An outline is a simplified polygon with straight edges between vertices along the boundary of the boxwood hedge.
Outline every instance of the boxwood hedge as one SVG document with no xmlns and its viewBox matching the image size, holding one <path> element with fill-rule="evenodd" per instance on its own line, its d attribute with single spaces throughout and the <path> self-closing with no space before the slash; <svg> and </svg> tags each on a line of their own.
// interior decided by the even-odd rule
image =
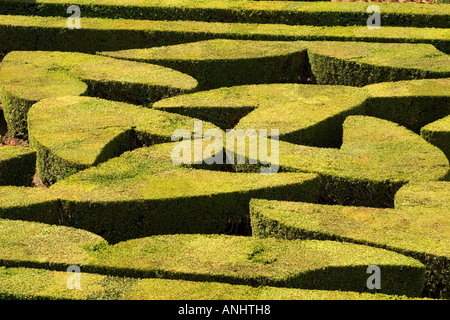
<svg viewBox="0 0 450 320">
<path fill-rule="evenodd" d="M 423 295 L 435 298 L 449 298 L 450 252 L 449 234 L 450 224 L 448 205 L 448 192 L 449 182 L 427 182 L 404 185 L 398 193 L 402 196 L 396 197 L 396 209 L 381 209 L 362 207 L 333 206 L 296 202 L 272 201 L 253 199 L 250 204 L 251 219 L 253 235 L 257 237 L 273 237 L 287 239 L 308 239 L 335 240 L 356 243 L 385 248 L 416 258 L 427 266 L 426 283 Z M 411 200 L 417 204 L 412 207 Z M 408 205 L 401 205 L 404 201 Z M 436 199 L 438 203 L 432 200 Z"/>
<path fill-rule="evenodd" d="M 27 113 L 31 105 L 45 98 L 69 95 L 91 95 L 107 99 L 123 101 L 145 105 L 165 97 L 194 90 L 197 85 L 197 81 L 191 77 L 174 70 L 154 65 L 116 59 L 108 57 L 68 52 L 16 51 L 8 54 L 3 58 L 0 80 L 3 108 L 9 131 L 12 135 L 27 137 Z M 133 74 L 128 72 L 134 70 Z"/>
<path fill-rule="evenodd" d="M 421 128 L 421 136 L 426 140 L 432 144 L 436 146 L 442 150 L 450 161 L 450 115 L 443 118 L 428 124 Z"/>
<path fill-rule="evenodd" d="M 262 23 L 294 25 L 336 26 L 359 25 L 366 25 L 367 15 L 366 10 L 368 6 L 366 3 L 346 3 L 314 2 L 291 1 L 283 2 L 252 1 L 244 0 L 236 1 L 224 0 L 212 3 L 206 0 L 181 0 L 166 2 L 148 0 L 144 1 L 115 0 L 106 2 L 99 0 L 81 0 L 76 3 L 80 6 L 83 17 L 92 17 L 118 19 L 122 18 L 129 19 L 170 20 L 176 21 L 182 20 L 218 22 Z M 400 26 L 449 28 L 448 14 L 449 6 L 445 4 L 429 6 L 419 6 L 412 4 L 406 4 L 395 6 L 383 3 L 378 4 L 383 14 L 383 25 L 388 26 Z M 67 16 L 66 10 L 69 5 L 65 0 L 38 0 L 31 3 L 27 1 L 1 0 L 1 14 L 56 16 Z"/>
<path fill-rule="evenodd" d="M 348 291 L 314 290 L 262 286 L 257 288 L 245 285 L 235 285 L 217 282 L 202 282 L 179 280 L 117 277 L 91 273 L 79 273 L 81 290 L 72 290 L 67 288 L 67 282 L 70 276 L 67 272 L 28 268 L 10 268 L 0 267 L 0 299 L 25 300 L 155 300 L 306 300 L 401 300 L 418 299 L 404 296 L 388 295 L 377 293 L 361 293 Z"/>
<path fill-rule="evenodd" d="M 280 171 L 296 172 L 313 172 L 320 175 L 321 201 L 330 204 L 355 205 L 362 205 L 378 207 L 393 207 L 393 195 L 402 185 L 410 181 L 421 181 L 444 180 L 448 179 L 449 167 L 448 160 L 440 150 L 412 132 L 391 122 L 367 116 L 348 116 L 345 121 L 343 127 L 343 143 L 340 149 L 321 148 L 297 145 L 281 141 L 279 143 L 279 165 Z M 271 160 L 260 155 L 256 158 L 255 156 L 249 158 L 250 145 L 244 152 L 234 149 L 235 154 L 247 158 L 245 164 L 233 164 L 236 171 L 248 171 L 259 170 L 259 165 L 248 165 L 251 159 L 262 164 Z M 253 143 L 253 139 L 247 139 L 249 144 Z"/>
<path fill-rule="evenodd" d="M 47 221 L 58 219 L 60 224 L 88 230 L 101 235 L 109 241 L 113 242 L 156 234 L 179 233 L 210 233 L 225 232 L 228 223 L 237 223 L 248 217 L 248 205 L 250 198 L 255 197 L 313 202 L 318 200 L 318 183 L 316 174 L 287 173 L 272 175 L 265 175 L 250 173 L 239 174 L 212 170 L 195 169 L 190 166 L 173 164 L 170 153 L 178 143 L 164 143 L 126 153 L 101 164 L 70 176 L 54 184 L 48 189 L 44 189 L 45 196 L 40 204 L 34 200 L 28 211 L 31 220 L 42 215 L 38 212 L 46 202 L 58 201 L 58 207 L 49 208 Z M 21 209 L 29 199 L 25 198 L 16 205 L 4 204 L 0 209 L 0 217 L 14 218 L 15 213 Z M 4 191 L 4 197 L 15 196 L 22 191 L 18 189 Z"/>
<path fill-rule="evenodd" d="M 223 87 L 248 84 L 292 82 L 307 82 L 309 76 L 306 49 L 302 42 L 278 41 L 254 41 L 246 40 L 215 39 L 191 43 L 143 49 L 137 49 L 106 52 L 101 52 L 100 54 L 118 58 L 162 65 L 190 75 L 199 82 L 198 90 L 204 90 Z"/>
<path fill-rule="evenodd" d="M 366 86 L 365 89 L 369 91 L 370 97 L 366 105 L 366 114 L 370 116 L 381 118 L 394 122 L 406 127 L 418 134 L 421 132 L 421 128 L 428 124 L 444 117 L 450 114 L 450 94 L 448 90 L 450 83 L 450 78 L 443 78 L 441 79 L 430 79 L 379 83 Z M 423 135 L 427 141 L 432 142 Z"/>
<path fill-rule="evenodd" d="M 105 51 L 144 48 L 177 44 L 217 38 L 252 40 L 290 41 L 301 40 L 360 41 L 364 42 L 401 43 L 429 43 L 445 53 L 450 52 L 448 31 L 444 28 L 384 27 L 374 32 L 365 26 L 331 27 L 307 26 L 292 26 L 280 24 L 261 24 L 229 23 L 190 21 L 160 21 L 92 18 L 83 18 L 82 30 L 67 29 L 66 18 L 58 17 L 49 17 L 0 15 L 0 51 L 26 50 L 71 51 L 94 53 L 98 51 Z"/>
<path fill-rule="evenodd" d="M 156 236 L 131 240 L 111 245 L 86 231 L 31 222 L 0 220 L 0 227 L 7 232 L 2 232 L 0 236 L 0 263 L 7 267 L 34 267 L 65 271 L 69 265 L 78 265 L 83 272 L 105 274 L 110 276 L 177 279 L 199 281 L 212 281 L 255 286 L 265 285 L 294 288 L 370 292 L 366 285 L 368 266 L 375 265 L 380 267 L 383 279 L 383 286 L 374 292 L 415 297 L 420 295 L 424 279 L 424 266 L 417 260 L 387 250 L 354 244 L 329 241 L 292 241 L 269 238 L 263 239 L 239 236 L 187 234 Z M 11 239 L 11 229 L 20 227 L 20 231 Z"/>
<path fill-rule="evenodd" d="M 98 164 L 135 148 L 171 141 L 172 132 L 180 128 L 188 128 L 193 136 L 195 119 L 139 106 L 90 97 L 66 96 L 62 97 L 44 99 L 33 105 L 28 114 L 28 128 L 30 143 L 37 153 L 37 168 L 40 179 L 45 183 L 49 184 L 53 183 L 79 171 Z M 202 126 L 202 135 L 208 130 L 217 127 L 205 122 Z"/>
<path fill-rule="evenodd" d="M 279 139 L 293 143 L 327 147 L 338 147 L 342 142 L 342 123 L 347 115 L 356 114 L 364 114 L 366 100 L 368 96 L 367 90 L 341 86 L 315 86 L 303 84 L 268 84 L 266 85 L 253 85 L 229 87 L 183 95 L 161 100 L 153 104 L 152 108 L 199 118 L 213 123 L 223 129 L 268 129 L 279 129 Z"/>
<path fill-rule="evenodd" d="M 450 76 L 450 57 L 431 45 L 421 44 L 400 44 L 345 42 L 330 41 L 328 42 L 309 42 L 308 47 L 308 56 L 313 77 L 318 84 L 335 84 L 355 86 L 363 86 L 371 83 L 428 78 L 445 78 Z"/>
</svg>

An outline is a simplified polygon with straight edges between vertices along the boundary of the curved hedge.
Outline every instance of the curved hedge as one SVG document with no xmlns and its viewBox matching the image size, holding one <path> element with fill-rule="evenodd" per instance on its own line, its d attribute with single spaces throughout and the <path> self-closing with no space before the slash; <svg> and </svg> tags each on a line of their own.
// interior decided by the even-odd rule
<svg viewBox="0 0 450 320">
<path fill-rule="evenodd" d="M 450 115 L 443 118 L 428 124 L 421 128 L 421 136 L 427 141 L 441 149 L 450 161 Z"/>
<path fill-rule="evenodd" d="M 171 141 L 172 132 L 179 128 L 188 128 L 193 135 L 195 119 L 129 104 L 88 97 L 67 96 L 63 97 L 44 99 L 33 105 L 28 114 L 28 129 L 31 146 L 37 151 L 37 169 L 41 180 L 49 184 L 53 183 L 79 171 L 98 164 L 135 148 Z M 217 128 L 205 122 L 202 126 L 202 135 L 209 129 Z"/>
<path fill-rule="evenodd" d="M 213 123 L 223 129 L 279 129 L 280 140 L 301 144 L 330 147 L 338 147 L 342 141 L 342 124 L 346 116 L 353 114 L 364 114 L 365 104 L 368 94 L 364 89 L 360 89 L 341 86 L 318 86 L 295 84 L 268 84 L 266 85 L 258 85 L 238 86 L 230 88 L 221 88 L 213 90 L 178 96 L 161 100 L 153 104 L 153 108 L 161 110 L 199 118 Z"/>
<path fill-rule="evenodd" d="M 291 144 L 281 141 L 280 146 L 280 170 L 318 173 L 322 178 L 321 188 L 323 200 L 332 203 L 383 206 L 393 206 L 393 194 L 404 183 L 410 180 L 440 180 L 448 178 L 448 161 L 440 151 L 415 134 L 390 122 L 370 117 L 350 117 L 344 122 L 345 117 L 354 114 L 375 114 L 392 120 L 401 119 L 409 128 L 418 130 L 419 125 L 448 113 L 448 105 L 442 102 L 448 101 L 447 84 L 449 79 L 429 79 L 382 83 L 361 88 L 334 86 L 318 86 L 291 84 L 252 85 L 222 88 L 164 99 L 153 104 L 153 108 L 195 117 L 212 122 L 223 129 L 228 128 L 253 129 L 258 128 L 280 129 L 280 140 L 326 147 L 340 147 L 340 149 L 316 148 Z M 235 166 L 234 170 L 243 171 L 259 170 L 257 165 Z M 344 142 L 341 147 L 342 124 L 344 124 Z M 323 113 L 328 103 L 330 112 Z M 400 102 L 393 106 L 392 101 Z M 340 110 L 335 107 L 341 105 Z"/>
<path fill-rule="evenodd" d="M 63 271 L 70 265 L 77 265 L 85 272 L 129 277 L 178 279 L 200 281 L 212 281 L 255 286 L 267 285 L 281 287 L 366 292 L 370 291 L 366 285 L 367 275 L 366 270 L 368 266 L 375 265 L 380 267 L 384 285 L 376 292 L 381 293 L 419 297 L 423 284 L 424 266 L 416 260 L 390 251 L 360 245 L 330 241 L 291 241 L 238 236 L 186 234 L 156 236 L 126 241 L 113 245 L 109 245 L 98 237 L 87 232 L 63 227 L 50 226 L 37 223 L 5 220 L 0 220 L 0 227 L 4 230 L 21 227 L 12 240 L 6 232 L 0 236 L 1 265 L 9 267 L 35 267 Z M 33 247 L 33 255 L 28 253 Z"/>
<path fill-rule="evenodd" d="M 31 186 L 35 172 L 36 162 L 36 153 L 35 151 L 25 147 L 11 146 L 0 146 L 0 185 L 23 186 Z"/>
<path fill-rule="evenodd" d="M 199 81 L 201 90 L 247 84 L 294 82 L 310 82 L 322 84 L 358 86 L 381 82 L 407 80 L 415 80 L 425 78 L 445 78 L 450 76 L 448 55 L 438 50 L 433 45 L 399 43 L 395 44 L 333 41 L 253 41 L 222 39 L 215 39 L 169 46 L 107 52 L 99 53 L 112 57 L 158 64 L 178 70 L 191 75 Z"/>
<path fill-rule="evenodd" d="M 345 119 L 343 130 L 343 143 L 340 149 L 329 149 L 296 145 L 285 142 L 279 142 L 279 163 L 280 171 L 295 172 L 313 172 L 319 174 L 322 201 L 330 204 L 361 205 L 379 207 L 393 207 L 393 195 L 402 185 L 410 181 L 421 181 L 444 180 L 448 178 L 449 170 L 448 160 L 440 150 L 412 132 L 389 121 L 365 116 L 350 116 Z M 258 165 L 235 164 L 234 168 L 238 171 L 249 171 L 258 170 Z M 245 148 L 245 154 L 235 150 L 236 154 L 240 154 L 247 159 L 246 163 L 250 163 L 249 154 L 249 148 Z M 267 162 L 266 158 L 260 157 L 256 159 L 253 156 L 254 161 Z"/>
<path fill-rule="evenodd" d="M 381 118 L 397 123 L 419 134 L 423 126 L 442 118 L 450 114 L 450 95 L 448 88 L 450 85 L 450 78 L 443 78 L 441 79 L 429 79 L 391 82 L 374 84 L 363 87 L 369 92 L 370 96 L 369 100 L 367 101 L 366 114 L 370 116 Z M 429 143 L 431 141 L 425 138 Z"/>
<path fill-rule="evenodd" d="M 324 300 L 409 300 L 414 298 L 404 296 L 388 295 L 377 293 L 366 293 L 300 289 L 263 286 L 257 288 L 244 285 L 237 285 L 215 282 L 201 282 L 181 280 L 155 279 L 140 279 L 110 276 L 90 273 L 80 273 L 80 284 L 81 290 L 72 290 L 67 288 L 67 281 L 69 276 L 66 272 L 27 268 L 10 268 L 0 267 L 0 299 L 23 300 L 219 300 Z"/>
<path fill-rule="evenodd" d="M 126 101 L 145 105 L 165 97 L 194 90 L 197 86 L 197 81 L 191 77 L 180 72 L 159 66 L 80 53 L 56 52 L 36 52 L 21 51 L 8 53 L 2 61 L 2 69 L 0 75 L 3 108 L 9 131 L 13 135 L 27 137 L 27 113 L 31 105 L 45 98 L 69 95 L 90 95 L 113 100 Z M 133 69 L 133 74 L 128 72 Z"/>
<path fill-rule="evenodd" d="M 332 206 L 297 202 L 272 201 L 252 199 L 250 206 L 251 219 L 253 235 L 257 237 L 273 237 L 287 239 L 308 239 L 335 240 L 356 243 L 385 248 L 416 258 L 427 266 L 425 296 L 449 298 L 450 252 L 450 218 L 448 208 L 448 195 L 449 182 L 429 182 L 417 184 L 406 185 L 399 190 L 401 197 L 396 195 L 396 209 L 379 209 L 363 207 L 356 207 Z M 418 205 L 400 205 L 404 201 L 411 202 L 407 199 L 415 201 Z M 437 204 L 431 205 L 435 197 L 442 205 Z"/>
<path fill-rule="evenodd" d="M 306 82 L 308 77 L 306 50 L 302 42 L 233 40 L 229 39 L 215 39 L 203 41 L 169 46 L 108 52 L 99 53 L 111 57 L 163 65 L 190 75 L 199 82 L 199 90 L 204 90 L 229 86 L 249 84 L 291 82 Z"/>
<path fill-rule="evenodd" d="M 334 84 L 354 86 L 364 86 L 372 83 L 429 78 L 445 78 L 450 76 L 450 57 L 431 45 L 421 44 L 393 44 L 346 42 L 316 42 L 308 44 L 308 56 L 313 76 L 317 84 Z"/>
<path fill-rule="evenodd" d="M 227 223 L 240 221 L 248 216 L 248 202 L 253 197 L 290 200 L 299 199 L 310 202 L 317 202 L 318 192 L 317 176 L 313 174 L 287 173 L 272 175 L 265 175 L 249 173 L 240 174 L 210 170 L 194 169 L 188 166 L 172 164 L 171 153 L 177 143 L 166 143 L 125 153 L 106 162 L 73 175 L 54 184 L 48 189 L 43 190 L 44 196 L 41 203 L 34 201 L 29 204 L 27 220 L 34 220 L 39 216 L 45 222 L 56 221 L 60 224 L 88 230 L 101 235 L 110 242 L 157 234 L 186 233 L 214 233 L 226 231 Z M 15 219 L 16 213 L 29 201 L 25 198 L 16 205 L 5 203 L 0 206 L 0 217 Z M 48 208 L 47 215 L 43 217 L 39 210 L 49 202 L 57 201 L 60 206 Z M 21 192 L 29 193 L 24 189 L 1 189 L 6 198 Z"/>
</svg>

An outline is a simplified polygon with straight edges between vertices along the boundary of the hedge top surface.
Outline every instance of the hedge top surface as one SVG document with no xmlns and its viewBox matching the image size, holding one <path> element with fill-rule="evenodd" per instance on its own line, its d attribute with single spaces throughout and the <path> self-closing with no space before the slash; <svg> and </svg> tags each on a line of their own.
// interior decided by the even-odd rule
<svg viewBox="0 0 450 320">
<path fill-rule="evenodd" d="M 147 199 L 167 199 L 202 196 L 223 193 L 241 192 L 291 184 L 298 184 L 316 179 L 316 174 L 297 174 L 289 173 L 270 175 L 265 175 L 250 173 L 246 174 L 186 168 L 172 163 L 171 152 L 178 143 L 164 143 L 147 148 L 141 148 L 131 152 L 127 152 L 95 167 L 80 172 L 54 184 L 50 189 L 64 199 L 77 199 L 81 201 L 94 201 L 98 202 L 105 201 L 119 201 Z"/>
<path fill-rule="evenodd" d="M 0 252 L 4 260 L 77 264 L 85 267 L 94 265 L 100 268 L 115 268 L 142 271 L 150 275 L 157 271 L 162 271 L 167 274 L 220 275 L 231 277 L 266 277 L 277 280 L 286 280 L 297 274 L 328 267 L 351 267 L 375 265 L 398 266 L 407 266 L 417 268 L 423 268 L 422 264 L 416 260 L 390 251 L 360 245 L 330 241 L 289 241 L 270 238 L 264 239 L 249 237 L 218 235 L 184 234 L 155 236 L 125 241 L 110 246 L 99 237 L 88 232 L 60 226 L 51 226 L 33 222 L 15 221 L 0 219 L 0 227 L 4 232 L 0 233 Z M 35 254 L 29 254 L 31 249 Z"/>
<path fill-rule="evenodd" d="M 25 147 L 13 146 L 1 146 L 0 149 L 0 164 L 1 166 L 1 162 L 6 161 L 13 159 L 22 157 L 24 155 L 34 153 L 35 151 L 30 149 L 30 148 Z"/>
<path fill-rule="evenodd" d="M 420 182 L 408 183 L 398 190 L 395 196 L 395 207 L 405 209 L 411 208 L 414 211 L 416 207 L 439 208 L 447 211 L 450 207 L 450 182 L 444 181 L 431 181 L 429 182 Z"/>
<path fill-rule="evenodd" d="M 76 257 L 76 261 L 80 263 L 89 261 L 90 258 L 89 251 L 106 243 L 102 238 L 92 233 L 82 230 L 69 227 L 51 225 L 35 222 L 31 222 L 14 220 L 0 219 L 0 260 L 30 261 L 42 263 L 69 264 L 74 263 L 74 257 Z"/>
<path fill-rule="evenodd" d="M 170 142 L 172 133 L 178 128 L 188 128 L 192 133 L 195 119 L 165 112 L 124 103 L 89 97 L 68 96 L 45 99 L 33 105 L 28 114 L 28 123 L 29 133 L 33 140 L 60 158 L 70 162 L 88 166 L 94 165 L 103 160 L 99 158 L 106 145 L 119 135 L 129 131 L 141 132 L 152 137 L 147 141 L 141 141 L 148 144 L 166 142 Z M 208 123 L 203 123 L 203 133 L 210 128 L 220 129 Z M 132 144 L 130 136 L 128 145 Z"/>
<path fill-rule="evenodd" d="M 449 77 L 450 73 L 450 56 L 436 49 L 433 45 L 425 44 L 395 43 L 375 43 L 353 42 L 331 41 L 309 42 L 307 46 L 310 54 L 315 54 L 355 62 L 359 64 L 367 64 L 394 68 L 417 69 L 433 72 L 438 72 Z"/>
<path fill-rule="evenodd" d="M 204 273 L 212 275 L 222 274 L 228 276 L 250 277 L 257 276 L 268 277 L 277 279 L 290 278 L 296 274 L 328 267 L 338 266 L 343 267 L 367 266 L 374 264 L 397 266 L 406 265 L 416 267 L 423 266 L 418 261 L 398 254 L 381 249 L 358 245 L 341 243 L 330 241 L 288 241 L 270 238 L 264 239 L 248 237 L 217 235 L 166 235 L 130 240 L 116 244 L 111 251 L 98 252 L 98 259 L 107 265 L 122 267 L 131 267 L 144 270 L 149 266 L 157 265 L 161 268 L 171 272 L 182 273 Z"/>
<path fill-rule="evenodd" d="M 276 222 L 280 225 L 291 230 L 290 238 L 297 237 L 323 239 L 333 239 L 337 237 L 341 240 L 376 245 L 411 253 L 428 254 L 450 258 L 450 212 L 446 209 L 441 208 L 432 210 L 425 208 L 416 207 L 412 210 L 385 209 L 332 205 L 322 205 L 298 202 L 255 200 L 251 200 L 251 213 L 253 219 Z"/>
<path fill-rule="evenodd" d="M 441 180 L 445 179 L 449 169 L 448 160 L 441 150 L 427 142 L 418 135 L 407 129 L 389 121 L 366 116 L 348 116 L 344 122 L 343 127 L 343 143 L 340 149 L 321 148 L 297 145 L 286 142 L 280 141 L 279 146 L 279 162 L 281 171 L 310 172 L 348 179 L 357 179 L 381 182 L 397 182 Z M 247 147 L 244 155 L 247 159 L 250 154 Z M 268 160 L 260 157 L 261 163 Z"/>
<path fill-rule="evenodd" d="M 19 96 L 31 100 L 37 101 L 43 98 L 65 95 L 75 95 L 76 91 L 60 89 L 65 87 L 67 78 L 74 78 L 67 84 L 78 87 L 78 94 L 82 94 L 86 88 L 79 80 L 89 80 L 111 82 L 121 82 L 154 86 L 168 87 L 185 91 L 193 90 L 197 85 L 197 81 L 191 77 L 180 72 L 160 66 L 81 53 L 62 52 L 26 51 L 15 51 L 8 54 L 3 58 L 1 76 L 2 86 Z M 53 86 L 40 88 L 37 95 L 35 87 L 39 87 L 39 82 L 30 81 L 22 82 L 22 78 L 30 73 L 36 75 L 38 81 L 50 82 Z M 51 77 L 56 73 L 57 79 L 46 80 Z M 58 86 L 54 88 L 55 81 Z M 128 70 L 133 70 L 132 74 Z"/>
<path fill-rule="evenodd" d="M 274 96 L 270 99 L 261 102 L 260 107 L 242 118 L 236 126 L 235 129 L 253 129 L 258 128 L 275 129 L 279 129 L 280 139 L 283 140 L 285 135 L 311 127 L 336 116 L 350 112 L 357 112 L 358 108 L 362 109 L 368 96 L 367 92 L 363 89 L 343 86 L 299 85 L 287 85 L 283 88 L 281 85 L 274 89 L 276 93 L 280 92 L 279 96 Z M 282 97 L 297 97 L 296 101 L 283 101 Z M 261 87 L 261 91 L 271 91 L 270 87 Z M 284 88 L 286 91 L 281 94 Z"/>
<path fill-rule="evenodd" d="M 231 39 L 213 39 L 208 40 L 169 46 L 157 47 L 142 49 L 125 50 L 105 52 L 100 52 L 100 54 L 116 58 L 120 58 L 139 61 L 151 61 L 156 62 L 159 60 L 186 60 L 197 61 L 220 60 L 251 59 L 263 57 L 281 56 L 306 50 L 302 42 L 276 41 L 233 40 Z"/>
<path fill-rule="evenodd" d="M 80 273 L 80 279 L 82 279 L 82 290 L 74 290 L 67 288 L 68 272 L 28 268 L 10 268 L 0 267 L 0 298 L 6 297 L 16 299 L 35 299 L 114 300 L 118 299 L 123 300 L 329 300 L 333 299 L 344 300 L 406 300 L 414 299 L 404 296 L 387 295 L 378 293 L 361 293 L 349 291 L 339 291 L 311 290 L 262 286 L 257 288 L 244 285 L 236 285 L 214 282 L 201 282 L 181 280 L 157 279 L 138 279 L 108 276 L 100 274 Z"/>
<path fill-rule="evenodd" d="M 46 263 L 76 265 L 87 271 L 93 272 L 109 273 L 120 270 L 122 276 L 137 275 L 145 277 L 163 276 L 176 279 L 205 279 L 239 283 L 274 284 L 293 287 L 303 287 L 302 281 L 296 284 L 296 278 L 302 278 L 311 286 L 311 279 L 307 280 L 309 272 L 326 272 L 335 268 L 341 272 L 345 268 L 354 275 L 355 279 L 364 280 L 361 285 L 351 283 L 352 287 L 365 288 L 367 266 L 377 265 L 381 268 L 408 268 L 416 274 L 424 271 L 424 267 L 419 261 L 391 251 L 355 244 L 330 241 L 290 241 L 271 238 L 262 239 L 251 237 L 216 235 L 184 234 L 156 236 L 125 241 L 114 245 L 109 245 L 98 237 L 83 231 L 63 227 L 43 225 L 38 223 L 6 220 L 0 220 L 0 226 L 5 232 L 0 233 L 0 252 L 4 263 L 29 264 Z M 422 282 L 419 278 L 412 286 L 418 289 Z M 341 279 L 343 284 L 349 279 Z"/>
<path fill-rule="evenodd" d="M 55 69 L 51 70 L 46 69 L 33 65 L 22 66 L 20 62 L 17 63 L 11 59 L 15 53 L 6 56 L 2 62 L 2 70 L 0 73 L 0 86 L 6 89 L 6 91 L 16 97 L 30 101 L 38 101 L 49 96 L 70 95 L 80 95 L 85 94 L 88 88 L 86 83 L 60 70 Z"/>
<path fill-rule="evenodd" d="M 450 97 L 448 89 L 450 85 L 450 78 L 440 78 L 438 79 L 419 79 L 411 81 L 411 80 L 400 81 L 371 84 L 364 87 L 370 94 L 373 98 L 386 97 L 415 97 L 420 96 L 441 97 Z M 450 106 L 443 105 L 442 108 L 450 108 Z"/>
<path fill-rule="evenodd" d="M 4 209 L 9 208 L 30 206 L 48 201 L 52 201 L 57 199 L 50 194 L 49 194 L 45 188 L 31 188 L 27 187 L 7 186 L 2 186 L 0 189 L 0 208 Z"/>
<path fill-rule="evenodd" d="M 241 114 L 251 112 L 246 117 L 242 118 L 236 128 L 251 128 L 280 129 L 280 135 L 289 133 L 317 123 L 329 117 L 351 109 L 363 104 L 368 95 L 364 89 L 340 86 L 317 86 L 297 84 L 262 84 L 260 85 L 250 85 L 227 87 L 177 96 L 161 100 L 153 104 L 153 108 L 169 111 L 184 113 L 188 114 L 190 108 L 197 109 L 212 109 L 217 114 L 228 112 Z M 214 123 L 214 119 L 205 119 Z M 262 110 L 257 110 L 250 112 L 253 108 Z"/>
<path fill-rule="evenodd" d="M 427 130 L 425 131 L 442 132 L 450 132 L 450 115 L 445 117 L 428 124 L 421 129 L 422 131 Z"/>
<path fill-rule="evenodd" d="M 310 290 L 290 288 L 283 288 L 267 286 L 261 286 L 256 288 L 244 285 L 234 285 L 225 283 L 188 281 L 178 280 L 148 279 L 141 279 L 139 283 L 124 294 L 122 299 L 139 300 L 155 299 L 162 300 L 394 300 L 415 299 L 409 297 L 403 296 L 367 293 L 362 293 L 351 291 L 325 290 Z"/>
<path fill-rule="evenodd" d="M 325 1 L 321 2 L 316 1 L 312 2 L 292 1 L 256 1 L 242 0 L 238 1 L 228 0 L 216 1 L 212 2 L 207 0 L 147 0 L 143 1 L 139 0 L 79 0 L 76 4 L 81 5 L 116 6 L 123 7 L 133 6 L 134 7 L 176 8 L 197 9 L 214 9 L 246 11 L 305 12 L 303 11 L 320 12 L 365 12 L 368 4 L 362 3 L 352 3 L 351 5 L 347 3 L 330 3 Z M 393 5 L 380 3 L 383 12 L 390 13 L 433 15 L 446 15 L 448 5 L 444 4 L 439 4 L 439 6 L 416 6 L 407 4 Z M 45 4 L 66 4 L 65 0 L 37 0 L 36 3 L 45 6 Z M 11 0 L 2 0 L 1 2 L 11 2 Z"/>
</svg>

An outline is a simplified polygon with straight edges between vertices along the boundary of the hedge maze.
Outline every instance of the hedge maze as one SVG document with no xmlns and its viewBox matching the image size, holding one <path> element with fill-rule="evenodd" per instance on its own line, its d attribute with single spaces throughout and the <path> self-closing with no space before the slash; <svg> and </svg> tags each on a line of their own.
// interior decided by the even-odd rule
<svg viewBox="0 0 450 320">
<path fill-rule="evenodd" d="M 431 3 L 379 3 L 382 27 L 373 30 L 366 25 L 368 3 L 319 1 L 187 0 L 156 1 L 80 0 L 73 4 L 62 0 L 0 0 L 0 96 L 0 299 L 135 299 L 139 300 L 204 299 L 310 299 L 325 300 L 450 299 L 450 58 L 449 5 L 444 0 Z M 68 6 L 79 5 L 81 28 L 68 28 Z M 81 288 L 70 287 L 68 267 L 78 266 Z M 381 286 L 370 286 L 368 269 L 378 267 Z M 267 135 L 247 135 L 236 147 L 234 133 L 266 130 Z M 174 150 L 183 152 L 185 161 L 175 162 Z M 275 165 L 276 172 L 261 174 L 268 165 Z"/>
</svg>

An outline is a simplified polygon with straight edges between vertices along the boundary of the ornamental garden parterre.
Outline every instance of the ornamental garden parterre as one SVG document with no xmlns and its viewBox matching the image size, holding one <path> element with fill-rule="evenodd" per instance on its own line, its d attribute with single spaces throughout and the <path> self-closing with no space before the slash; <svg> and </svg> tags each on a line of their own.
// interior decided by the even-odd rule
<svg viewBox="0 0 450 320">
<path fill-rule="evenodd" d="M 447 0 L 386 2 L 207 0 L 80 0 L 70 3 L 65 0 L 0 0 L 0 299 L 271 300 L 331 300 L 450 299 L 450 31 L 450 5 Z M 230 132 L 245 132 L 240 144 L 230 143 Z M 377 13 L 380 25 L 373 29 L 367 20 Z M 181 152 L 187 161 L 174 161 L 174 151 Z M 276 166 L 276 172 L 261 174 L 268 165 Z M 374 285 L 370 270 L 377 270 L 378 279 Z M 379 7 L 374 14 L 366 10 L 371 4 Z M 251 132 L 266 132 L 265 136 L 252 136 Z"/>
</svg>

